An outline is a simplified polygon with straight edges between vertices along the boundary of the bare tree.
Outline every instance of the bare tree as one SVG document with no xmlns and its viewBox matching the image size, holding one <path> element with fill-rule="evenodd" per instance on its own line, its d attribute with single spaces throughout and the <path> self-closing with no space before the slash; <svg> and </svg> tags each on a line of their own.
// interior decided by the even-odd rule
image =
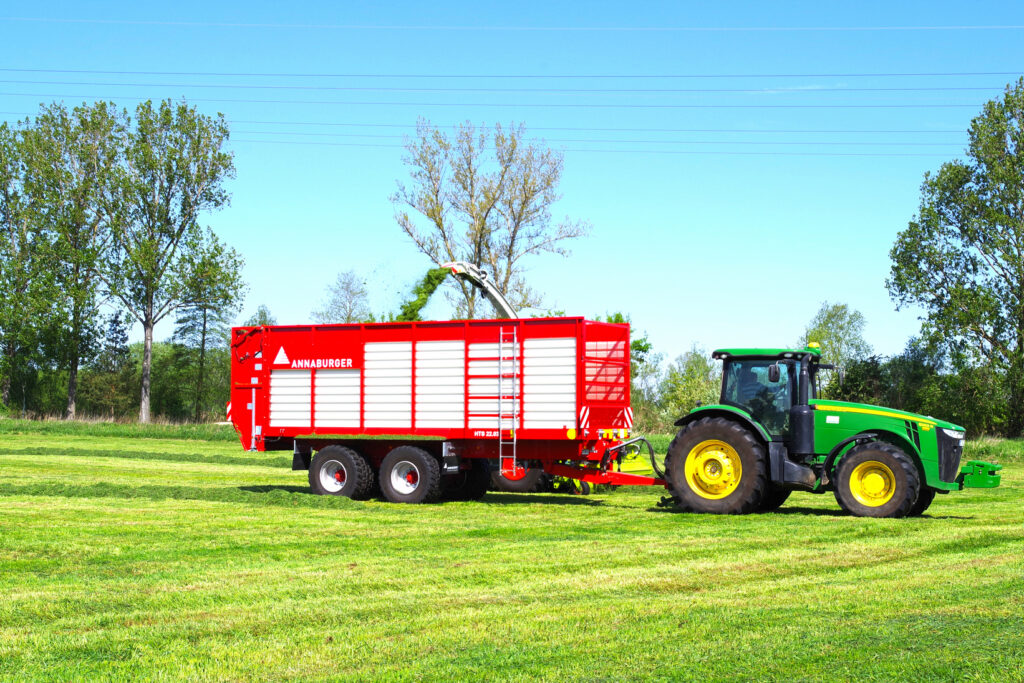
<svg viewBox="0 0 1024 683">
<path fill-rule="evenodd" d="M 312 317 L 317 321 L 323 323 L 345 323 L 362 322 L 368 320 L 371 316 L 365 284 L 354 271 L 350 270 L 339 273 L 335 282 L 327 288 L 327 296 L 322 309 L 313 312 Z"/>
<path fill-rule="evenodd" d="M 515 308 L 539 307 L 541 297 L 527 286 L 524 276 L 524 257 L 547 252 L 567 255 L 566 241 L 586 235 L 590 225 L 566 218 L 556 224 L 551 217 L 551 207 L 560 197 L 557 190 L 564 167 L 561 153 L 526 140 L 523 125 L 477 129 L 472 123 L 460 124 L 452 138 L 423 119 L 417 122 L 416 138 L 407 142 L 404 163 L 410 168 L 410 186 L 401 185 L 391 199 L 396 208 L 396 221 L 422 252 L 439 264 L 449 261 L 466 261 L 489 270 L 489 275 Z M 467 282 L 458 281 L 449 297 L 459 317 L 479 317 L 479 292 Z"/>
</svg>

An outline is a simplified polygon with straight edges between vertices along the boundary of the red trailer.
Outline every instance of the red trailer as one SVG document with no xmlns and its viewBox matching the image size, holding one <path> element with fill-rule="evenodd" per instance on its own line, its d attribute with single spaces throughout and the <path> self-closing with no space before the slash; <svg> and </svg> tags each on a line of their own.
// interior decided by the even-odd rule
<svg viewBox="0 0 1024 683">
<path fill-rule="evenodd" d="M 631 428 L 629 325 L 594 322 L 578 317 L 365 324 L 241 327 L 232 329 L 232 390 L 228 413 L 245 447 L 256 451 L 292 449 L 294 469 L 307 469 L 314 492 L 364 497 L 379 487 L 385 497 L 396 502 L 423 502 L 437 499 L 445 490 L 454 497 L 475 498 L 486 492 L 493 460 L 507 476 L 516 476 L 526 464 L 593 483 L 664 484 L 663 480 L 614 471 Z"/>
</svg>

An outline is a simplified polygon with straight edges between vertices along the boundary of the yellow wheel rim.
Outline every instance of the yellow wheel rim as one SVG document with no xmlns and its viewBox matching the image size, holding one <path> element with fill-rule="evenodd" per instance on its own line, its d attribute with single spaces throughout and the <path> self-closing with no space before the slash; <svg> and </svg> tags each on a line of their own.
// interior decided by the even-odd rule
<svg viewBox="0 0 1024 683">
<path fill-rule="evenodd" d="M 686 457 L 684 468 L 686 480 L 692 490 L 703 498 L 712 499 L 725 498 L 736 490 L 740 482 L 742 474 L 742 466 L 739 454 L 731 445 L 718 440 L 707 440 L 697 444 Z"/>
<path fill-rule="evenodd" d="M 856 466 L 851 473 L 849 484 L 852 495 L 861 504 L 870 507 L 878 507 L 884 505 L 892 499 L 895 492 L 895 477 L 893 471 L 886 465 L 877 461 L 866 461 Z"/>
</svg>

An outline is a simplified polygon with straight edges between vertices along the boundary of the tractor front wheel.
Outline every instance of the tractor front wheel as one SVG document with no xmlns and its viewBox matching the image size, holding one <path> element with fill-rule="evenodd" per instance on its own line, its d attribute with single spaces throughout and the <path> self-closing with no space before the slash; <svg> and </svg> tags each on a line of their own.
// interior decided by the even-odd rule
<svg viewBox="0 0 1024 683">
<path fill-rule="evenodd" d="M 835 496 L 840 506 L 846 511 L 857 516 L 882 518 L 887 517 L 893 518 L 904 517 L 912 513 L 921 491 L 919 476 L 915 465 L 905 453 L 895 446 L 884 442 L 871 442 L 854 448 L 841 458 L 836 469 L 835 484 Z"/>
<path fill-rule="evenodd" d="M 706 513 L 737 514 L 754 512 L 759 508 L 767 490 L 766 454 L 763 445 L 743 426 L 731 420 L 711 417 L 700 419 L 682 428 L 670 445 L 666 459 L 666 476 L 671 494 L 679 507 L 686 511 Z"/>
<path fill-rule="evenodd" d="M 936 490 L 926 486 L 922 486 L 915 503 L 908 514 L 908 516 L 920 516 L 927 510 L 936 497 Z"/>
</svg>

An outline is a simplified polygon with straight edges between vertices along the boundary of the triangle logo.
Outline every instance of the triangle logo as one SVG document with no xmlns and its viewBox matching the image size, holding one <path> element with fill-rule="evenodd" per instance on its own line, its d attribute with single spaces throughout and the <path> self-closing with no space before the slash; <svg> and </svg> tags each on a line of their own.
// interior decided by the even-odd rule
<svg viewBox="0 0 1024 683">
<path fill-rule="evenodd" d="M 289 359 L 283 347 L 281 347 L 278 352 L 273 362 L 274 365 L 286 365 L 290 363 Z"/>
</svg>

